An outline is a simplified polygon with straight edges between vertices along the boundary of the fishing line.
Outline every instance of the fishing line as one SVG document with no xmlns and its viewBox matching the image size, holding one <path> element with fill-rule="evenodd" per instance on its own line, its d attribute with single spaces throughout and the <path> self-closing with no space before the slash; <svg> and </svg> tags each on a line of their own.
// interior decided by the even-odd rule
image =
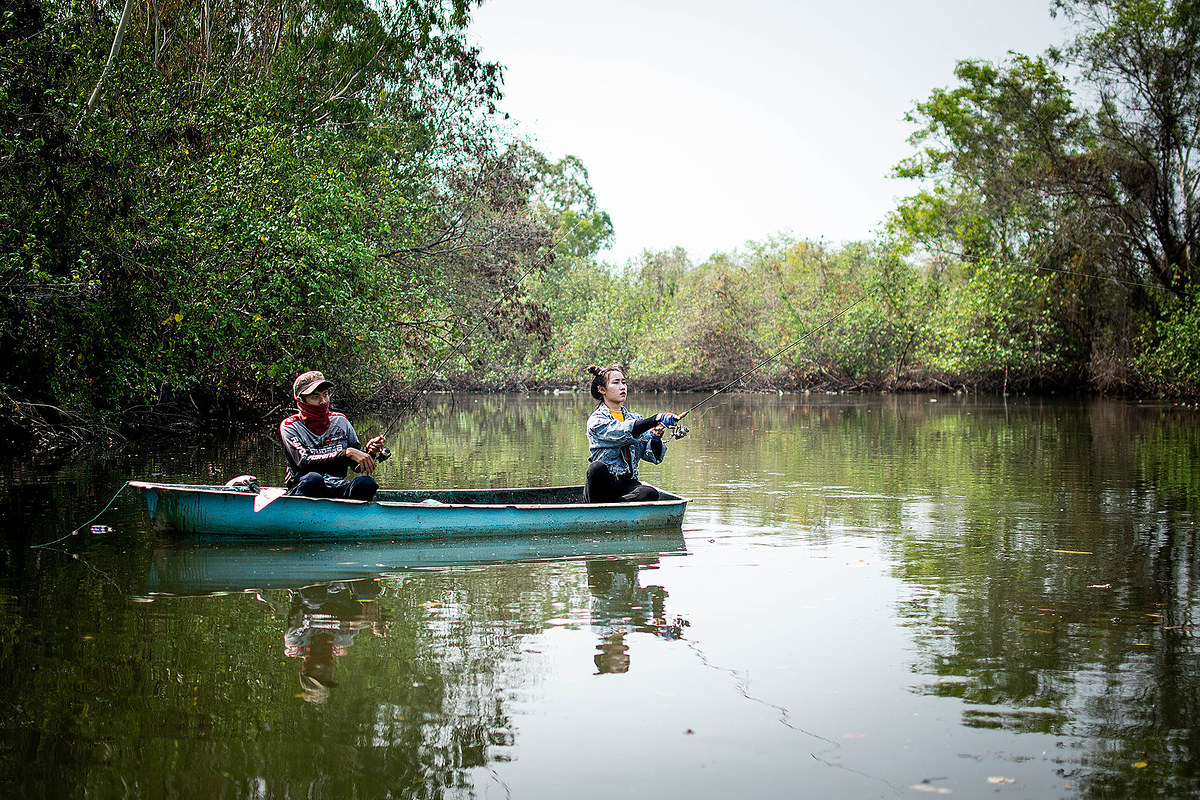
<svg viewBox="0 0 1200 800">
<path fill-rule="evenodd" d="M 415 408 L 418 401 L 426 392 L 443 367 L 475 333 L 506 298 L 502 295 L 481 315 L 476 323 L 451 347 L 443 358 L 429 373 L 424 382 L 420 385 L 411 399 L 401 404 L 400 410 L 381 435 L 386 437 L 405 414 Z M 552 256 L 557 248 L 586 220 L 581 216 L 570 229 L 560 236 L 558 240 L 552 244 L 546 255 L 532 263 L 518 278 L 512 285 L 512 289 L 517 288 L 534 269 L 544 266 L 548 263 L 547 256 Z"/>
<path fill-rule="evenodd" d="M 123 596 L 128 596 L 130 593 L 125 590 L 109 573 L 97 567 L 79 554 L 63 549 L 56 548 L 48 551 L 63 554 L 69 556 L 72 560 L 77 561 L 100 576 L 104 579 Z M 44 547 L 47 545 L 39 545 L 39 547 Z"/>
<path fill-rule="evenodd" d="M 29 546 L 34 549 L 44 548 L 62 541 L 77 534 L 85 528 L 89 526 L 109 509 L 124 489 L 130 484 L 127 480 L 117 491 L 112 497 L 106 506 L 96 515 L 82 525 L 63 536 L 55 540 Z"/>
<path fill-rule="evenodd" d="M 832 751 L 843 751 L 844 747 L 841 743 L 813 731 L 801 727 L 793 722 L 790 710 L 784 706 L 759 697 L 750 693 L 750 678 L 748 670 L 741 671 L 712 663 L 697 640 L 687 640 L 687 646 L 703 666 L 732 677 L 734 682 L 735 691 L 747 701 L 760 704 L 777 712 L 777 721 L 792 731 L 826 743 L 826 748 L 815 750 L 810 750 L 809 754 L 815 760 L 827 766 L 837 768 L 883 784 L 899 794 L 900 789 L 888 779 L 848 765 L 829 755 Z"/>
<path fill-rule="evenodd" d="M 731 381 L 715 391 L 707 397 L 691 406 L 678 417 L 677 423 L 693 411 L 740 382 L 745 378 L 774 361 L 787 352 L 798 346 L 814 334 L 830 325 L 855 307 L 874 295 L 882 288 L 880 284 L 848 305 L 796 340 L 780 349 Z"/>
<path fill-rule="evenodd" d="M 713 670 L 733 677 L 735 689 L 740 696 L 749 701 L 763 705 L 777 712 L 777 722 L 796 732 L 826 742 L 834 748 L 842 748 L 841 744 L 820 734 L 800 727 L 792 721 L 790 710 L 786 707 L 754 695 L 750 693 L 750 679 L 748 671 L 740 671 L 733 668 L 718 665 L 712 662 L 702 648 L 699 640 L 690 639 L 685 643 L 702 665 Z"/>
</svg>

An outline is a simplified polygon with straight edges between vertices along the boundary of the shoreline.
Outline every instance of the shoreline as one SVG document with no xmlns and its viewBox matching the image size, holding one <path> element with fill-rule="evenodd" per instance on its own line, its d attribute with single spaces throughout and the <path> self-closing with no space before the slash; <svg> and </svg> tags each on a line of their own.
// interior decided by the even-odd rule
<svg viewBox="0 0 1200 800">
<path fill-rule="evenodd" d="M 112 446 L 173 435 L 190 434 L 206 429 L 251 430 L 268 424 L 274 426 L 284 411 L 277 394 L 207 405 L 191 395 L 161 404 L 135 406 L 119 411 L 65 409 L 46 404 L 18 402 L 0 392 L 0 441 L 13 449 L 22 449 L 34 459 L 54 460 L 79 447 Z M 1128 391 L 1110 392 L 1087 386 L 1043 381 L 1036 387 L 1012 381 L 997 386 L 990 381 L 950 383 L 939 379 L 888 385 L 865 382 L 818 381 L 806 386 L 784 386 L 765 380 L 725 390 L 728 394 L 819 395 L 940 395 L 945 396 L 1095 398 L 1160 403 L 1182 408 L 1200 410 L 1200 397 L 1169 397 L 1160 393 Z M 340 410 L 351 415 L 397 413 L 426 395 L 540 393 L 553 395 L 587 393 L 584 386 L 550 382 L 518 382 L 504 386 L 484 386 L 472 381 L 423 389 L 419 395 L 408 389 L 391 388 L 369 397 L 352 396 L 339 399 Z M 721 389 L 725 383 L 695 381 L 672 376 L 652 376 L 636 381 L 639 394 L 710 394 Z"/>
</svg>

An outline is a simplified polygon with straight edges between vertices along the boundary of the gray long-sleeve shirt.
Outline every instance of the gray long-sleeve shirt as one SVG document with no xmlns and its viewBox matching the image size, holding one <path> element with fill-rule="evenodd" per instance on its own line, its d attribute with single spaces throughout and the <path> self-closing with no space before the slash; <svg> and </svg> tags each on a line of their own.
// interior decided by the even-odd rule
<svg viewBox="0 0 1200 800">
<path fill-rule="evenodd" d="M 287 486 L 292 489 L 303 475 L 313 472 L 344 480 L 348 469 L 353 465 L 352 460 L 341 453 L 348 447 L 361 449 L 359 438 L 349 420 L 342 413 L 330 412 L 329 428 L 319 436 L 306 426 L 297 412 L 280 423 L 280 433 L 287 460 Z"/>
</svg>

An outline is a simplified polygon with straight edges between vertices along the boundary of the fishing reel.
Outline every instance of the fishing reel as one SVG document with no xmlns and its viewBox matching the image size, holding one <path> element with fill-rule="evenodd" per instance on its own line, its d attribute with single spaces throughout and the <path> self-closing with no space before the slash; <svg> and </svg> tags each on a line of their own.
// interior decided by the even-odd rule
<svg viewBox="0 0 1200 800">
<path fill-rule="evenodd" d="M 381 463 L 391 457 L 392 451 L 386 446 L 381 446 L 374 458 L 377 463 Z"/>
<path fill-rule="evenodd" d="M 677 440 L 686 437 L 690 431 L 688 427 L 682 424 L 682 419 L 688 412 L 686 412 L 682 415 L 677 416 L 673 414 L 662 413 L 655 415 L 656 420 L 660 423 L 661 427 L 665 429 L 664 432 L 669 431 L 673 439 Z M 671 419 L 670 424 L 665 424 L 664 418 Z"/>
</svg>

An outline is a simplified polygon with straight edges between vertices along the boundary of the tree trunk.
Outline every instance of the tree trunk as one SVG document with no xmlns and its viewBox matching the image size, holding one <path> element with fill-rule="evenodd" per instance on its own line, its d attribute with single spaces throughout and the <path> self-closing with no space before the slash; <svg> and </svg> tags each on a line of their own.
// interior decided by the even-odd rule
<svg viewBox="0 0 1200 800">
<path fill-rule="evenodd" d="M 115 61 L 121 47 L 127 25 L 135 0 L 126 0 L 116 32 L 110 53 L 93 92 L 90 97 L 85 112 L 85 116 L 91 112 L 100 95 L 103 82 Z"/>
</svg>

